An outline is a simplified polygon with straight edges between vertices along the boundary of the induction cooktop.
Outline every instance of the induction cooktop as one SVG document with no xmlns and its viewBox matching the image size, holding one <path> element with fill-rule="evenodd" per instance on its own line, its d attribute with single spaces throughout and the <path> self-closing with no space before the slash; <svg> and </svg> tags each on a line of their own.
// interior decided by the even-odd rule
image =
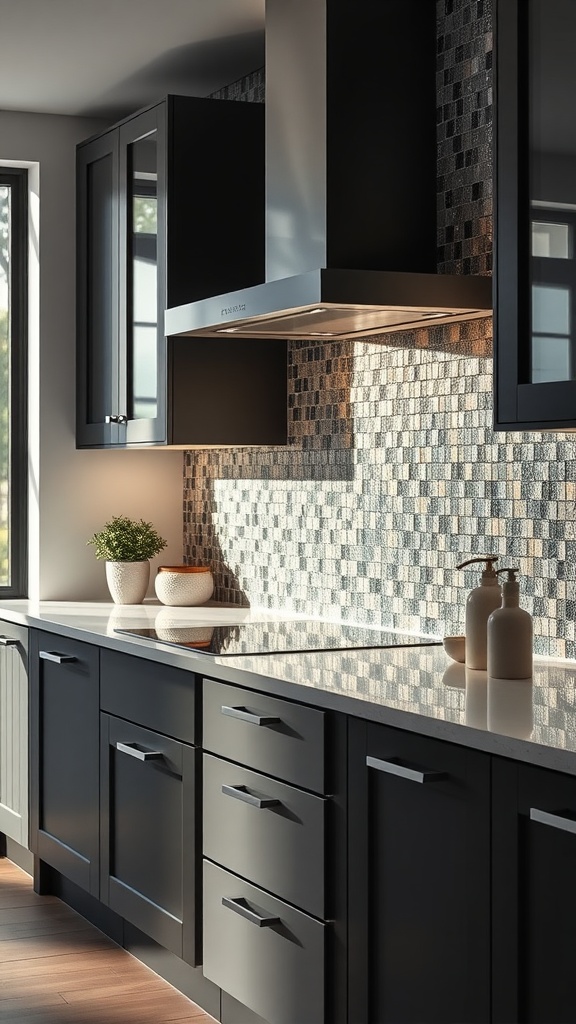
<svg viewBox="0 0 576 1024">
<path fill-rule="evenodd" d="M 379 630 L 368 627 L 328 623 L 311 620 L 276 620 L 225 624 L 207 623 L 171 627 L 115 629 L 116 633 L 187 649 L 214 656 L 257 655 L 275 653 L 302 653 L 308 651 L 331 651 L 348 649 L 406 647 L 438 645 L 440 641 Z"/>
</svg>

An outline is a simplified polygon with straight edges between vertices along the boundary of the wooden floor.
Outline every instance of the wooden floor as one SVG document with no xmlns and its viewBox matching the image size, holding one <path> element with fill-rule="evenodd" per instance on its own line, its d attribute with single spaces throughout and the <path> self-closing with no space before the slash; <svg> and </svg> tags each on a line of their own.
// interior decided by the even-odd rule
<svg viewBox="0 0 576 1024">
<path fill-rule="evenodd" d="M 0 1021 L 4 1024 L 162 1024 L 215 1024 L 210 1016 L 56 898 L 35 895 L 30 877 L 5 858 L 0 858 Z"/>
</svg>

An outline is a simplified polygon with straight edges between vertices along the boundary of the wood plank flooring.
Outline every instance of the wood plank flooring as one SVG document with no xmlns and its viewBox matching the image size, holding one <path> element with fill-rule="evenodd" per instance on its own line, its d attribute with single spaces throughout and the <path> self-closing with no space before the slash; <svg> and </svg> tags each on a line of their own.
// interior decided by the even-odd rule
<svg viewBox="0 0 576 1024">
<path fill-rule="evenodd" d="M 0 1021 L 4 1024 L 172 1024 L 216 1024 L 210 1016 L 55 897 L 34 894 L 30 877 L 6 858 L 0 858 Z"/>
</svg>

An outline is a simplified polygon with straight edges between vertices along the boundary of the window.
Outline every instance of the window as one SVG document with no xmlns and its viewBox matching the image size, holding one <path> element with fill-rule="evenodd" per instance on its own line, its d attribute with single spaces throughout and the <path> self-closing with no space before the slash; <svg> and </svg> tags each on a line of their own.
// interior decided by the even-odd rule
<svg viewBox="0 0 576 1024">
<path fill-rule="evenodd" d="M 0 167 L 0 597 L 20 597 L 26 595 L 27 575 L 27 348 L 27 170 Z"/>
</svg>

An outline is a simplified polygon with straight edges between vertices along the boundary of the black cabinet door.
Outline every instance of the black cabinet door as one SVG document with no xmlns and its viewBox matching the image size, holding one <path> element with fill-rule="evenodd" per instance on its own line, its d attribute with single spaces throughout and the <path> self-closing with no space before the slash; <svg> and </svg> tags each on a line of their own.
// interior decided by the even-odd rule
<svg viewBox="0 0 576 1024">
<path fill-rule="evenodd" d="M 123 446 L 129 443 L 160 443 L 166 440 L 166 345 L 163 329 L 163 313 L 166 302 L 166 103 L 160 103 L 77 148 L 77 447 Z"/>
<path fill-rule="evenodd" d="M 99 752 L 98 729 L 99 707 L 99 650 L 94 646 L 52 634 L 33 630 L 30 637 L 31 772 L 30 845 L 35 854 L 92 895 L 99 895 L 99 788 L 98 765 Z"/>
<path fill-rule="evenodd" d="M 541 769 L 496 759 L 493 772 L 494 830 L 494 909 L 493 964 L 494 1024 L 506 1024 L 510 1021 L 539 1024 L 568 1024 L 576 1019 L 574 984 L 573 950 L 576 944 L 576 778 Z"/>
<path fill-rule="evenodd" d="M 350 720 L 349 819 L 349 931 L 350 987 L 349 1019 L 358 1024 L 486 1024 L 490 1017 L 489 852 L 490 759 L 483 754 L 395 729 Z"/>
<path fill-rule="evenodd" d="M 200 923 L 196 905 L 196 873 L 201 870 L 196 854 L 196 752 L 194 748 L 118 718 L 101 714 L 101 900 L 166 948 L 193 965 L 198 962 L 200 945 L 195 939 Z"/>
<path fill-rule="evenodd" d="M 119 431 L 123 443 L 166 441 L 166 344 L 163 325 L 163 314 L 166 303 L 166 165 L 167 161 L 166 104 L 161 103 L 121 125 L 119 131 L 119 370 L 119 409 L 125 420 Z"/>
<path fill-rule="evenodd" d="M 513 427 L 551 429 L 575 426 L 576 415 L 576 128 L 569 99 L 576 89 L 576 65 L 573 54 L 576 43 L 576 7 L 570 0 L 496 0 L 495 11 L 496 70 L 495 75 L 496 146 L 495 217 L 495 426 L 501 430 Z"/>
<path fill-rule="evenodd" d="M 119 424 L 109 419 L 119 414 L 118 375 L 118 300 L 119 278 L 118 235 L 119 212 L 118 189 L 118 132 L 111 131 L 77 149 L 77 387 L 76 420 L 77 446 L 88 447 L 119 444 Z"/>
</svg>

